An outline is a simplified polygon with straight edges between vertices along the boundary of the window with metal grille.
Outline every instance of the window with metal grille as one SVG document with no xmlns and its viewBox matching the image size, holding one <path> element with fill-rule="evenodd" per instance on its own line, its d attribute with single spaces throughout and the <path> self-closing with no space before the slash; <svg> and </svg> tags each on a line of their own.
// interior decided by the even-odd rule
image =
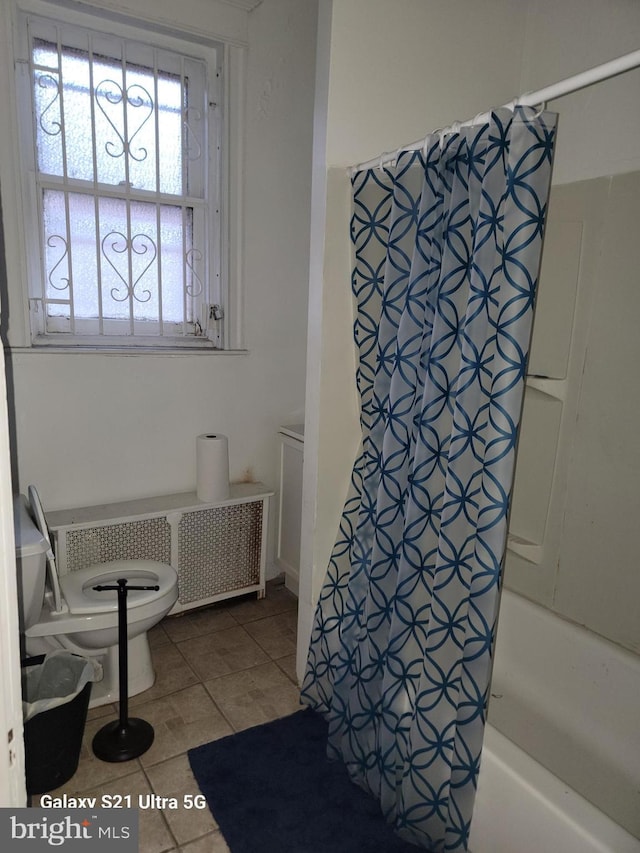
<svg viewBox="0 0 640 853">
<path fill-rule="evenodd" d="M 26 15 L 22 21 L 28 53 L 23 81 L 31 107 L 28 122 L 23 110 L 23 138 L 32 160 L 27 207 L 39 244 L 30 251 L 30 311 L 34 342 L 46 343 L 153 346 L 158 345 L 223 346 L 219 205 L 220 167 L 220 71 L 215 49 L 184 50 L 139 40 Z"/>
</svg>

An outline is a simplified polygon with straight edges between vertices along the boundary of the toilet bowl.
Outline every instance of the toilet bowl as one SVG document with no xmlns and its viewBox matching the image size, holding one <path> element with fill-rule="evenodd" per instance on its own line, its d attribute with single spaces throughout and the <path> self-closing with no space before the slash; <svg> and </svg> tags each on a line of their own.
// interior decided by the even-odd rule
<svg viewBox="0 0 640 853">
<path fill-rule="evenodd" d="M 128 695 L 133 696 L 151 687 L 155 678 L 146 632 L 161 620 L 171 609 L 178 597 L 177 573 L 170 565 L 152 560 L 123 560 L 97 564 L 59 576 L 44 515 L 36 490 L 29 486 L 29 508 L 24 497 L 20 495 L 14 502 L 21 625 L 26 655 L 38 655 L 57 648 L 65 648 L 87 657 L 97 658 L 103 667 L 103 679 L 93 685 L 90 708 L 116 701 L 119 697 L 118 674 L 118 600 L 116 590 L 95 591 L 95 586 L 116 584 L 119 579 L 126 578 L 130 586 L 157 586 L 159 589 L 131 590 L 127 593 L 128 676 Z"/>
</svg>

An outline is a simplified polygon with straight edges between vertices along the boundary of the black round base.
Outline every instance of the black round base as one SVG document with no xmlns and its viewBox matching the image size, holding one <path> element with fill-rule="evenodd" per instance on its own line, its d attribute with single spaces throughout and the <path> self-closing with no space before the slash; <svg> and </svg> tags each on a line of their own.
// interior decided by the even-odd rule
<svg viewBox="0 0 640 853">
<path fill-rule="evenodd" d="M 123 724 L 117 720 L 106 725 L 98 731 L 93 740 L 92 745 L 93 751 L 97 758 L 109 762 L 118 762 L 127 761 L 137 757 L 147 751 L 154 741 L 154 729 L 148 722 L 137 718 L 130 718 Z"/>
</svg>

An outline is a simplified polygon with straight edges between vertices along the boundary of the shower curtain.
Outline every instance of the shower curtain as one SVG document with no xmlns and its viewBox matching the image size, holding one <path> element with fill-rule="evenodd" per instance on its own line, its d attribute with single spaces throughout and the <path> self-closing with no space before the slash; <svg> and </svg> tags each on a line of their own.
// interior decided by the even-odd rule
<svg viewBox="0 0 640 853">
<path fill-rule="evenodd" d="M 357 311 L 354 333 L 358 354 L 357 385 L 360 398 L 362 440 L 328 573 L 317 606 L 301 700 L 329 720 L 328 754 L 344 762 L 353 780 L 378 798 L 385 816 L 403 838 L 434 852 L 466 850 L 480 761 L 516 448 L 554 146 L 556 115 L 520 107 L 495 110 L 487 123 L 427 137 L 423 150 L 399 153 L 395 167 L 364 170 L 354 174 L 351 231 L 355 257 L 352 285 Z"/>
</svg>

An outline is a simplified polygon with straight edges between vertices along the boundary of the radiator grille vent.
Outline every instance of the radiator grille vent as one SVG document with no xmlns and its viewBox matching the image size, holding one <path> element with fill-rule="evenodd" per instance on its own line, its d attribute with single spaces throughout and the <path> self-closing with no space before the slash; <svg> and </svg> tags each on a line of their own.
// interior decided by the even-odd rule
<svg viewBox="0 0 640 853">
<path fill-rule="evenodd" d="M 166 518 L 152 518 L 104 526 L 67 531 L 67 566 L 69 571 L 79 570 L 95 563 L 132 559 L 149 559 L 167 563 L 171 563 L 171 530 Z"/>
<path fill-rule="evenodd" d="M 188 512 L 183 515 L 178 526 L 179 601 L 183 604 L 203 600 L 222 593 L 260 583 L 261 568 L 262 508 L 261 501 L 230 506 L 218 507 L 196 512 Z"/>
</svg>

